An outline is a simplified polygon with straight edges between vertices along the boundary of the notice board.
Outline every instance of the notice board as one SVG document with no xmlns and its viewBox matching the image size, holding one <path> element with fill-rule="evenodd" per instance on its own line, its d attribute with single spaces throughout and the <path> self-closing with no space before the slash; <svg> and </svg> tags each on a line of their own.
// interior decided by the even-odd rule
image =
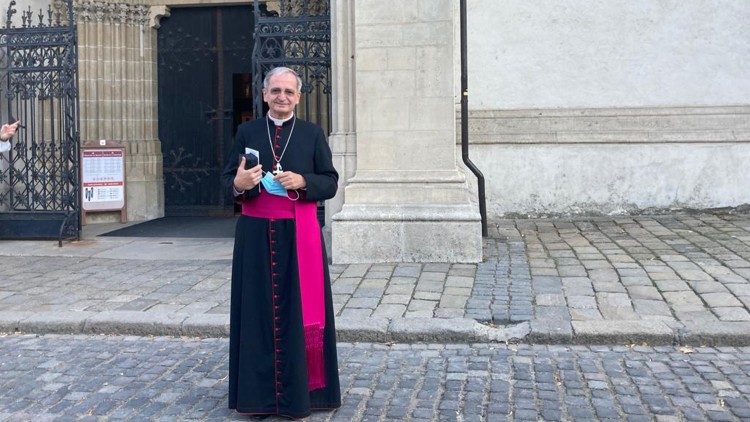
<svg viewBox="0 0 750 422">
<path fill-rule="evenodd" d="M 86 221 L 86 214 L 91 212 L 114 211 L 121 211 L 121 222 L 127 221 L 126 211 L 125 156 L 124 146 L 120 142 L 105 140 L 92 142 L 85 142 L 82 148 L 81 173 L 82 216 L 84 225 Z"/>
</svg>

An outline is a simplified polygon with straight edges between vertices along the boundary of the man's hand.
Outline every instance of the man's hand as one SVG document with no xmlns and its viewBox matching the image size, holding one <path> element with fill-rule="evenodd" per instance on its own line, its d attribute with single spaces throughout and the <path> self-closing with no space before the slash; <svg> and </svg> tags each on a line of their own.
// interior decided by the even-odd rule
<svg viewBox="0 0 750 422">
<path fill-rule="evenodd" d="M 15 134 L 17 129 L 20 124 L 20 121 L 16 121 L 15 123 L 9 124 L 4 124 L 0 129 L 0 140 L 6 141 L 12 138 Z"/>
<path fill-rule="evenodd" d="M 243 191 L 251 189 L 258 185 L 262 176 L 262 167 L 260 164 L 248 170 L 245 169 L 246 159 L 242 156 L 233 182 L 236 190 Z"/>
<path fill-rule="evenodd" d="M 273 178 L 280 182 L 285 189 L 289 190 L 293 190 L 302 189 L 306 187 L 306 182 L 303 176 L 293 172 L 289 171 L 284 171 Z"/>
</svg>

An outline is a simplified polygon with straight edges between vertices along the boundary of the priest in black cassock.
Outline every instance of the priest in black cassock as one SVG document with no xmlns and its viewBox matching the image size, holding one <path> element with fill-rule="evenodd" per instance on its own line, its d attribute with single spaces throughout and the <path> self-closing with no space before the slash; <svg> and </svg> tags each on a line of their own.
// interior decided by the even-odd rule
<svg viewBox="0 0 750 422">
<path fill-rule="evenodd" d="M 301 80 L 293 70 L 281 67 L 269 71 L 264 80 L 263 97 L 269 108 L 268 116 L 240 125 L 222 176 L 226 188 L 242 203 L 242 215 L 237 222 L 232 269 L 230 321 L 229 406 L 242 414 L 263 415 L 278 415 L 295 418 L 307 416 L 311 411 L 337 408 L 341 405 L 334 320 L 329 272 L 316 211 L 317 201 L 332 198 L 337 190 L 338 173 L 333 166 L 331 152 L 322 129 L 316 125 L 296 118 L 294 110 L 301 96 Z"/>
</svg>

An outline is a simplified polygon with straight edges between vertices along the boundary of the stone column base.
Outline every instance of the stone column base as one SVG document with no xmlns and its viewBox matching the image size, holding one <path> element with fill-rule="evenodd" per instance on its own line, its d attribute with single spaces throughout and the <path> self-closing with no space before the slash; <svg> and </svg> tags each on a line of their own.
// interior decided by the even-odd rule
<svg viewBox="0 0 750 422">
<path fill-rule="evenodd" d="M 144 221 L 159 218 L 164 216 L 164 188 L 163 181 L 158 180 L 146 181 L 128 182 L 128 221 Z"/>
<path fill-rule="evenodd" d="M 161 144 L 157 139 L 147 141 L 132 141 L 128 143 L 130 155 L 128 157 L 127 191 L 128 221 L 143 221 L 163 217 L 165 208 L 164 203 L 163 158 L 161 152 Z"/>
<path fill-rule="evenodd" d="M 333 217 L 332 230 L 332 259 L 334 264 L 385 262 L 480 262 L 482 258 L 481 216 L 472 204 L 460 205 L 349 205 L 345 204 L 340 212 Z"/>
</svg>

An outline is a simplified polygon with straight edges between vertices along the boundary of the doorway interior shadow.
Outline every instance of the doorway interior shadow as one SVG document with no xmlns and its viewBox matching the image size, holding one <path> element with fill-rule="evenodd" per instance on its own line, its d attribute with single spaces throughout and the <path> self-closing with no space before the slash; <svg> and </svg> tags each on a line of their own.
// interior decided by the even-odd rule
<svg viewBox="0 0 750 422">
<path fill-rule="evenodd" d="M 169 216 L 148 221 L 119 229 L 102 234 L 99 236 L 126 237 L 163 237 L 186 238 L 233 238 L 237 221 L 237 217 L 227 217 L 177 216 L 171 217 Z"/>
</svg>

